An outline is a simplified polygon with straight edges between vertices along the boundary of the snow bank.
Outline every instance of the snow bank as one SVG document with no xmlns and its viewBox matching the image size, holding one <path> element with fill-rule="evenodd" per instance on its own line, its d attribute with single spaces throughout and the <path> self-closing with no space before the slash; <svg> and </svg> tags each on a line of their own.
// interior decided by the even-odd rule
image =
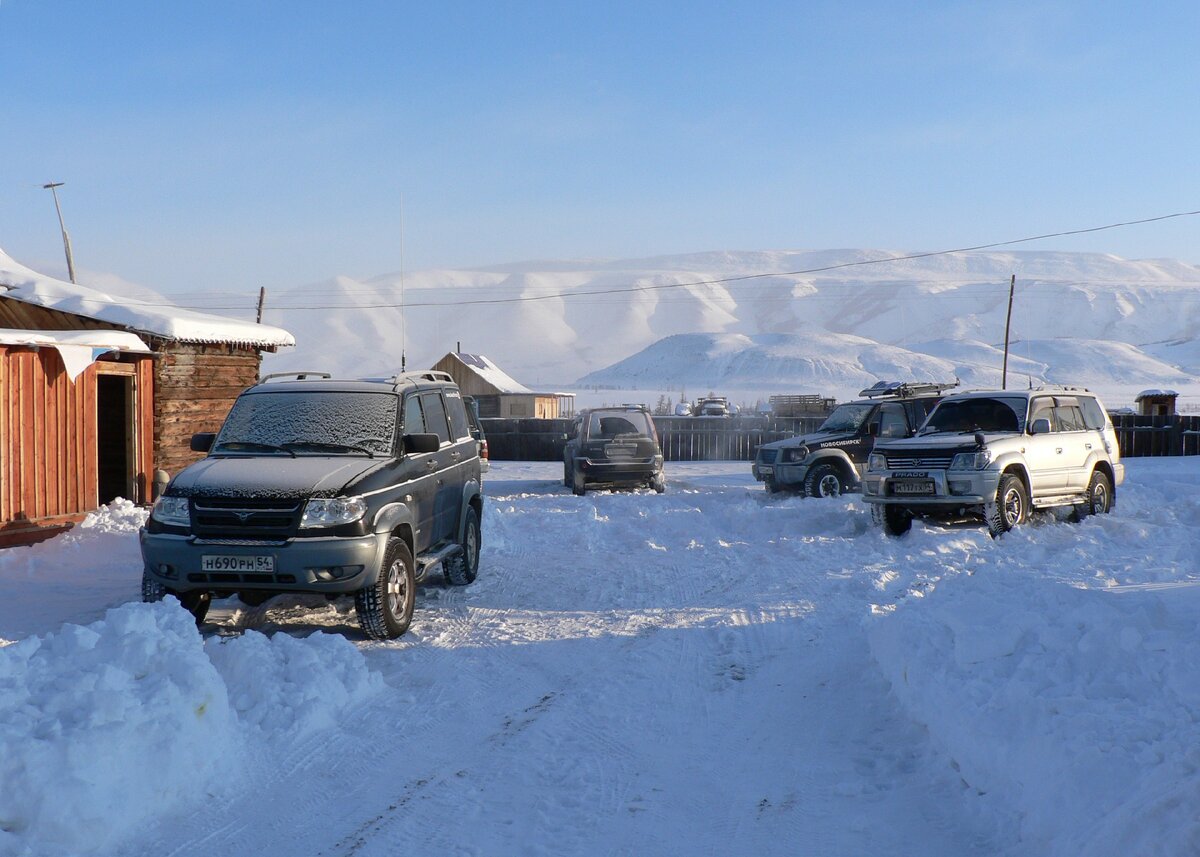
<svg viewBox="0 0 1200 857">
<path fill-rule="evenodd" d="M 171 599 L 159 604 L 132 603 L 109 611 L 104 619 L 87 626 L 68 625 L 52 635 L 28 638 L 0 650 L 0 853 L 38 855 L 94 853 L 105 850 L 151 818 L 220 795 L 252 774 L 250 760 L 271 748 L 336 724 L 341 711 L 383 688 L 379 675 L 369 672 L 359 650 L 342 638 L 319 634 L 300 640 L 282 634 L 269 638 L 254 632 L 228 640 L 202 640 L 190 615 Z"/>
<path fill-rule="evenodd" d="M 870 647 L 901 702 L 953 759 L 967 785 L 1012 807 L 1022 816 L 1022 842 L 1028 853 L 1059 855 L 1200 854 L 1200 721 L 1200 584 L 1182 582 L 1088 590 L 1014 564 L 946 578 L 923 597 L 910 597 L 871 620 Z"/>
</svg>

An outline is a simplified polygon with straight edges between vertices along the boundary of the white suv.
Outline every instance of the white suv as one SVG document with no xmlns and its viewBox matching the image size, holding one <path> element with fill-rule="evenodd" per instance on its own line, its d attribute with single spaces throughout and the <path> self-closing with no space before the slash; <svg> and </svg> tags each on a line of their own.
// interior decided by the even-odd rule
<svg viewBox="0 0 1200 857">
<path fill-rule="evenodd" d="M 1084 389 L 1064 387 L 1019 391 L 970 392 L 942 399 L 914 437 L 880 442 L 871 453 L 863 486 L 863 500 L 871 504 L 873 517 L 892 536 L 908 532 L 914 517 L 982 517 L 994 537 L 1024 522 L 1031 509 L 1071 506 L 1078 515 L 1108 513 L 1115 503 L 1115 488 L 1125 479 L 1115 432 L 1105 410 L 1095 395 Z"/>
</svg>

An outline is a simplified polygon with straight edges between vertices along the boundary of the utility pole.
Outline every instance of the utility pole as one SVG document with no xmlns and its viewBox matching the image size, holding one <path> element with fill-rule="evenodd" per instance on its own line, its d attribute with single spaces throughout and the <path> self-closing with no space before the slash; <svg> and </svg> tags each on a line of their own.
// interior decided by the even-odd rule
<svg viewBox="0 0 1200 857">
<path fill-rule="evenodd" d="M 1004 350 L 1002 376 L 1002 390 L 1006 390 L 1007 367 L 1008 359 L 1010 332 L 1011 318 L 1015 286 L 1015 272 L 1011 277 L 1004 340 Z"/>
<path fill-rule="evenodd" d="M 265 287 L 260 287 L 260 289 L 257 306 L 256 319 L 256 324 L 261 324 L 263 315 L 265 299 Z"/>
<path fill-rule="evenodd" d="M 57 195 L 56 188 L 63 186 L 64 182 L 52 182 L 43 185 L 43 189 L 50 189 L 53 195 L 63 240 L 70 282 L 75 283 L 76 281 L 70 239 L 63 218 Z"/>
</svg>

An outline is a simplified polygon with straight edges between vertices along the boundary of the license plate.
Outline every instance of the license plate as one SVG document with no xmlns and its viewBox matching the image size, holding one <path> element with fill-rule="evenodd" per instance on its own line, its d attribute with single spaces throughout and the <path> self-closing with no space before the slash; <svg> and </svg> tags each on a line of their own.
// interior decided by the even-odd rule
<svg viewBox="0 0 1200 857">
<path fill-rule="evenodd" d="M 758 469 L 760 474 L 767 475 L 773 475 L 774 470 L 774 466 L 762 466 L 760 465 Z"/>
<path fill-rule="evenodd" d="M 636 445 L 614 444 L 610 444 L 605 447 L 605 453 L 608 458 L 632 458 L 635 454 L 637 450 Z"/>
<path fill-rule="evenodd" d="M 274 569 L 274 557 L 270 555 L 203 555 L 201 566 L 204 572 L 227 572 L 272 573 Z"/>
<path fill-rule="evenodd" d="M 928 495 L 934 493 L 934 483 L 930 480 L 912 480 L 910 481 L 894 481 L 892 484 L 892 493 L 897 495 L 901 494 L 908 495 Z"/>
</svg>

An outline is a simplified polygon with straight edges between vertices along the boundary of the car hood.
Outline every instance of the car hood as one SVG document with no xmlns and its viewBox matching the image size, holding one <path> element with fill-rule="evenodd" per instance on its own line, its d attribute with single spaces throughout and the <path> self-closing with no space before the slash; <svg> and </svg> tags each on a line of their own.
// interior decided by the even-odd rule
<svg viewBox="0 0 1200 857">
<path fill-rule="evenodd" d="M 914 436 L 909 438 L 880 441 L 874 448 L 878 451 L 935 450 L 948 452 L 953 451 L 969 451 L 977 448 L 974 433 L 948 432 Z M 1003 433 L 982 433 L 985 444 L 1017 436 L 1012 431 Z"/>
<path fill-rule="evenodd" d="M 806 446 L 811 450 L 834 444 L 857 439 L 858 434 L 847 432 L 816 432 L 764 444 L 759 448 L 766 449 L 782 449 Z"/>
<path fill-rule="evenodd" d="M 206 458 L 188 467 L 174 477 L 168 493 L 179 496 L 264 497 L 338 497 L 347 485 L 383 464 L 383 460 L 340 456 L 303 456 L 294 458 L 281 456 L 232 456 Z"/>
</svg>

